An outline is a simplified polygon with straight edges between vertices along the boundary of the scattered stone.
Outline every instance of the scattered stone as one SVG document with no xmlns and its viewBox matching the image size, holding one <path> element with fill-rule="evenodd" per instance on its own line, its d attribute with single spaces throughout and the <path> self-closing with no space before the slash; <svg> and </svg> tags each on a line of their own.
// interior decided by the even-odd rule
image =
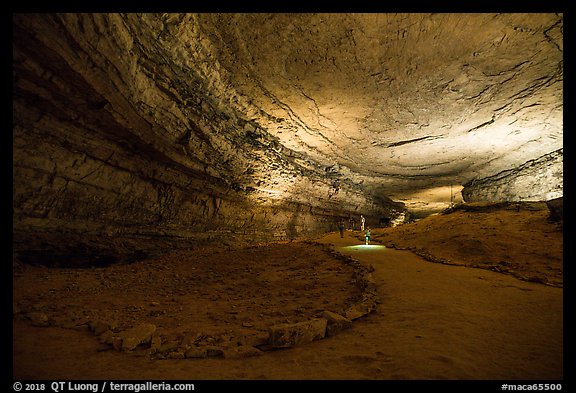
<svg viewBox="0 0 576 393">
<path fill-rule="evenodd" d="M 370 291 L 375 291 L 376 289 L 376 282 L 371 273 L 368 273 L 363 276 L 363 285 L 365 290 Z"/>
<path fill-rule="evenodd" d="M 119 335 L 122 340 L 122 351 L 130 351 L 135 349 L 138 345 L 143 344 L 150 343 L 152 335 L 156 330 L 156 325 L 148 323 L 144 323 L 137 326 L 122 332 Z"/>
<path fill-rule="evenodd" d="M 338 332 L 342 330 L 350 328 L 352 325 L 352 321 L 349 319 L 339 314 L 329 311 L 323 311 L 321 316 L 327 320 L 326 335 L 328 337 L 332 337 Z"/>
<path fill-rule="evenodd" d="M 222 357 L 224 356 L 224 352 L 222 348 L 215 346 L 206 346 L 206 356 L 209 357 Z"/>
<path fill-rule="evenodd" d="M 50 326 L 50 321 L 48 315 L 43 312 L 39 311 L 33 311 L 26 314 L 27 317 L 31 322 L 33 326 L 41 327 L 45 327 Z"/>
<path fill-rule="evenodd" d="M 238 332 L 237 340 L 240 345 L 255 346 L 267 344 L 269 335 L 267 331 L 263 331 L 250 329 L 243 329 Z"/>
<path fill-rule="evenodd" d="M 207 352 L 206 347 L 192 347 L 185 351 L 185 358 L 206 358 L 207 356 Z"/>
<path fill-rule="evenodd" d="M 94 335 L 98 336 L 107 331 L 111 330 L 111 325 L 106 322 L 99 320 L 95 320 L 97 321 L 93 321 L 89 322 L 89 326 L 90 330 L 94 333 Z"/>
<path fill-rule="evenodd" d="M 63 328 L 67 328 L 72 329 L 78 331 L 89 331 L 90 329 L 88 325 L 88 323 L 79 323 L 75 322 L 77 323 L 71 323 L 70 325 L 62 326 Z"/>
<path fill-rule="evenodd" d="M 157 347 L 156 352 L 166 354 L 175 351 L 180 347 L 180 343 L 177 341 L 170 341 L 163 343 Z"/>
<path fill-rule="evenodd" d="M 545 277 L 538 276 L 534 275 L 531 275 L 526 277 L 526 281 L 539 283 L 544 284 L 546 284 L 547 281 Z"/>
<path fill-rule="evenodd" d="M 327 324 L 327 319 L 323 318 L 316 318 L 307 321 L 291 324 L 283 324 L 275 325 L 269 328 L 269 344 L 275 348 L 285 348 L 292 347 L 297 345 L 311 342 L 325 337 Z"/>
<path fill-rule="evenodd" d="M 368 314 L 372 311 L 373 307 L 373 306 L 364 302 L 362 302 L 352 306 L 346 310 L 345 315 L 346 318 L 353 321 L 354 320 L 364 316 Z"/>
<path fill-rule="evenodd" d="M 184 359 L 185 357 L 185 353 L 182 351 L 175 351 L 169 353 L 168 356 L 169 359 Z"/>
<path fill-rule="evenodd" d="M 111 330 L 107 330 L 107 331 L 99 335 L 98 340 L 102 343 L 110 345 L 113 345 L 113 340 L 115 336 L 113 332 Z"/>
<path fill-rule="evenodd" d="M 111 343 L 113 347 L 116 351 L 121 351 L 122 349 L 122 345 L 123 341 L 121 337 L 117 336 L 113 336 L 111 339 Z"/>
<path fill-rule="evenodd" d="M 162 344 L 162 340 L 160 336 L 156 335 L 157 336 L 153 336 L 151 340 L 150 350 L 150 354 L 152 355 L 158 352 L 158 351 Z"/>
<path fill-rule="evenodd" d="M 362 303 L 372 310 L 373 309 L 376 302 L 377 294 L 373 291 L 365 291 L 362 296 Z"/>
</svg>

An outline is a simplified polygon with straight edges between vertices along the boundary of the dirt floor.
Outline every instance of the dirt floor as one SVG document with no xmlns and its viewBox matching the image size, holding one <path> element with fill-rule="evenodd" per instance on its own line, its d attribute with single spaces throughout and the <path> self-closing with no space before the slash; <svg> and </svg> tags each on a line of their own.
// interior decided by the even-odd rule
<svg viewBox="0 0 576 393">
<path fill-rule="evenodd" d="M 360 231 L 346 231 L 343 239 L 335 232 L 316 239 L 239 248 L 229 247 L 176 251 L 162 256 L 130 264 L 88 269 L 60 269 L 16 264 L 13 270 L 13 378 L 59 380 L 395 380 L 563 380 L 563 350 L 562 225 L 548 221 L 546 210 L 534 206 L 518 210 L 509 206 L 477 211 L 458 210 L 448 214 L 431 216 L 411 224 L 373 230 L 373 245 L 362 245 Z M 378 297 L 374 311 L 353 321 L 351 327 L 329 337 L 285 349 L 271 349 L 268 343 L 269 327 L 281 324 L 294 324 L 320 317 L 325 310 L 341 314 L 361 300 L 367 289 L 358 282 L 358 267 L 352 261 L 370 269 Z"/>
<path fill-rule="evenodd" d="M 398 249 L 408 249 L 430 261 L 483 268 L 512 275 L 523 280 L 538 282 L 554 286 L 563 287 L 563 234 L 561 222 L 552 222 L 549 218 L 550 213 L 545 203 L 525 202 L 492 204 L 488 203 L 471 203 L 458 205 L 444 214 L 432 215 L 411 224 L 392 228 L 377 228 L 372 231 L 372 238 L 379 243 Z"/>
</svg>

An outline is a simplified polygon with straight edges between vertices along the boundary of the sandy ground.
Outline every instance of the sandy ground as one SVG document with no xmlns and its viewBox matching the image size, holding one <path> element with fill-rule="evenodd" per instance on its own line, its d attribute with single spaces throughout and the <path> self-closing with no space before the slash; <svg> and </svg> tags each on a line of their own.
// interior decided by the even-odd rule
<svg viewBox="0 0 576 393">
<path fill-rule="evenodd" d="M 559 285 L 562 276 L 556 269 L 542 271 L 548 262 L 521 267 L 523 260 L 515 259 L 514 247 L 506 248 L 508 265 L 528 277 L 546 277 L 542 280 L 517 278 L 512 272 L 467 267 L 467 258 L 453 261 L 458 265 L 430 262 L 407 250 L 398 250 L 374 243 L 370 246 L 361 245 L 359 232 L 346 231 L 344 239 L 334 232 L 312 242 L 296 242 L 256 246 L 245 249 L 179 251 L 155 259 L 97 269 L 54 269 L 15 265 L 13 296 L 13 379 L 88 380 L 388 380 L 563 380 L 563 290 Z M 267 329 L 271 324 L 300 322 L 319 315 L 324 310 L 340 312 L 358 299 L 360 293 L 354 279 L 354 269 L 321 245 L 325 244 L 367 266 L 372 266 L 379 300 L 375 311 L 352 322 L 352 327 L 336 335 L 293 348 L 239 353 L 232 350 L 240 347 L 264 348 Z M 543 244 L 549 241 L 546 253 L 557 255 L 563 248 L 551 240 L 562 231 L 556 226 L 555 232 L 546 220 L 538 218 L 539 211 L 528 210 L 517 214 L 510 224 L 501 211 L 468 213 L 489 221 L 478 224 L 487 228 L 477 238 L 493 257 L 497 250 L 483 241 L 504 227 L 511 238 L 527 231 L 522 218 L 533 217 L 529 235 Z M 100 328 L 120 331 L 143 322 L 154 324 L 163 344 L 174 349 L 153 354 L 148 343 L 130 351 L 117 351 L 92 330 Z M 466 226 L 455 212 L 391 229 L 376 230 L 374 236 L 402 247 L 399 238 L 411 241 L 407 234 L 432 239 L 430 228 L 458 227 L 458 235 L 478 233 L 475 226 Z M 178 345 L 213 345 L 225 349 L 218 357 L 177 359 Z M 435 251 L 432 242 L 418 244 L 428 252 Z M 447 258 L 446 253 L 434 257 Z"/>
<path fill-rule="evenodd" d="M 545 203 L 533 202 L 493 204 L 485 203 L 471 203 L 458 205 L 449 213 L 429 216 L 412 224 L 391 228 L 374 229 L 372 236 L 375 241 L 397 249 L 408 249 L 429 260 L 444 263 L 483 268 L 512 275 L 520 279 L 559 287 L 563 286 L 563 238 L 562 223 L 549 221 L 549 211 Z"/>
</svg>

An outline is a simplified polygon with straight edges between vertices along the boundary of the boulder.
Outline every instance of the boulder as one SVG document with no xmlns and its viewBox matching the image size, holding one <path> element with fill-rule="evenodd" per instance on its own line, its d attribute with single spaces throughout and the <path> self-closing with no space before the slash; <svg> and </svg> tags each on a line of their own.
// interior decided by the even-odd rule
<svg viewBox="0 0 576 393">
<path fill-rule="evenodd" d="M 50 326 L 50 321 L 48 316 L 46 313 L 39 311 L 34 311 L 27 314 L 27 318 L 31 321 L 32 325 L 39 327 L 45 327 Z"/>
<path fill-rule="evenodd" d="M 275 325 L 269 328 L 269 344 L 275 348 L 287 348 L 321 339 L 325 337 L 327 324 L 327 319 L 323 318 L 316 318 L 307 321 L 291 324 L 281 324 Z"/>
<path fill-rule="evenodd" d="M 135 349 L 138 345 L 150 343 L 152 336 L 156 330 L 156 326 L 154 324 L 146 323 L 142 323 L 142 324 L 119 333 L 119 336 L 122 340 L 121 350 L 126 351 L 130 351 Z"/>
<path fill-rule="evenodd" d="M 111 330 L 112 326 L 108 323 L 100 320 L 95 320 L 97 321 L 93 321 L 89 322 L 89 324 L 90 330 L 95 334 L 93 335 L 99 336 L 105 332 Z"/>
<path fill-rule="evenodd" d="M 365 300 L 361 302 L 348 308 L 345 313 L 345 317 L 351 320 L 354 320 L 369 314 L 374 309 L 375 301 L 369 300 Z"/>
<path fill-rule="evenodd" d="M 328 337 L 334 336 L 338 332 L 342 330 L 350 328 L 352 325 L 352 321 L 349 319 L 339 314 L 329 311 L 322 311 L 324 312 L 320 315 L 327 320 L 326 335 Z"/>
<path fill-rule="evenodd" d="M 546 201 L 546 204 L 548 208 L 550 213 L 549 218 L 554 222 L 558 222 L 563 220 L 563 197 L 559 197 L 551 200 Z"/>
<path fill-rule="evenodd" d="M 198 347 L 194 346 L 186 350 L 185 354 L 185 358 L 193 358 L 191 359 L 198 358 L 206 358 L 207 356 L 207 351 L 205 347 Z"/>
</svg>

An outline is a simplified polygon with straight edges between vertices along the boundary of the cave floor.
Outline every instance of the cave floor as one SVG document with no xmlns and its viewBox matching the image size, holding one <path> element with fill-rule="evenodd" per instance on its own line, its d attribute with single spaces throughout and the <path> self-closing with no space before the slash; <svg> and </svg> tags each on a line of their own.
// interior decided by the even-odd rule
<svg viewBox="0 0 576 393">
<path fill-rule="evenodd" d="M 24 318 L 13 317 L 13 378 L 18 379 L 140 379 L 219 380 L 224 379 L 275 380 L 347 380 L 524 379 L 563 379 L 563 288 L 521 280 L 511 275 L 488 270 L 428 262 L 411 252 L 377 245 L 366 247 L 360 245 L 358 232 L 347 231 L 343 239 L 334 233 L 315 240 L 372 267 L 380 300 L 375 311 L 354 321 L 352 327 L 328 338 L 293 348 L 264 352 L 259 356 L 240 358 L 174 359 L 151 359 L 149 349 L 120 352 L 104 347 L 89 330 L 64 328 L 55 326 L 37 327 Z M 350 274 L 336 258 L 327 258 L 321 247 L 308 243 L 293 242 L 249 249 L 253 256 L 239 263 L 243 251 L 224 251 L 210 256 L 212 262 L 221 257 L 222 265 L 211 263 L 203 267 L 212 276 L 188 285 L 174 278 L 186 279 L 184 272 L 162 271 L 157 263 L 143 261 L 149 268 L 138 274 L 131 265 L 92 269 L 84 282 L 78 280 L 81 272 L 27 267 L 15 272 L 14 307 L 51 312 L 60 317 L 75 315 L 85 317 L 79 310 L 89 310 L 92 314 L 108 310 L 107 317 L 122 326 L 144 318 L 161 326 L 166 335 L 192 334 L 197 338 L 219 342 L 240 337 L 240 333 L 262 331 L 266 325 L 309 318 L 321 309 L 332 307 L 336 311 L 355 299 L 357 289 L 350 284 Z M 223 278 L 235 269 L 244 297 Z M 161 281 L 171 274 L 171 284 L 180 283 L 181 292 Z M 27 280 L 39 283 L 34 290 L 20 285 Z M 197 287 L 193 304 L 185 302 Z M 178 261 L 187 255 L 175 252 L 172 256 Z M 216 266 L 225 266 L 230 272 L 220 271 Z M 124 300 L 117 293 L 126 292 Z"/>
</svg>

